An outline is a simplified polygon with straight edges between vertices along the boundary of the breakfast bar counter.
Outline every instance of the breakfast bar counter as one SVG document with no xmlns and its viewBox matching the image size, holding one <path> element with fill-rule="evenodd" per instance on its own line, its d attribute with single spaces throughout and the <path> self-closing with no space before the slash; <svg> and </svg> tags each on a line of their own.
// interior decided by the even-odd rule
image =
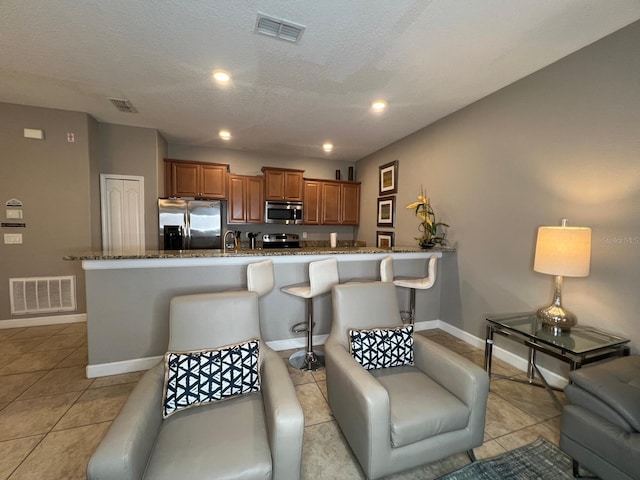
<svg viewBox="0 0 640 480">
<path fill-rule="evenodd" d="M 292 249 L 234 250 L 225 252 L 217 250 L 151 251 L 129 253 L 93 252 L 66 256 L 67 260 L 81 261 L 85 272 L 89 363 L 86 375 L 94 377 L 150 368 L 165 353 L 168 342 L 169 301 L 176 295 L 246 289 L 246 265 L 271 258 L 274 265 L 275 285 L 274 290 L 260 298 L 261 327 L 262 337 L 276 350 L 300 348 L 305 344 L 305 334 L 291 333 L 291 326 L 305 319 L 305 302 L 301 299 L 282 293 L 280 287 L 308 281 L 308 262 L 334 257 L 338 260 L 340 283 L 355 279 L 374 281 L 379 279 L 379 262 L 386 256 L 393 257 L 396 276 L 425 276 L 427 260 L 435 254 L 441 260 L 454 249 L 422 249 L 413 247 L 386 249 L 371 247 L 339 247 L 309 247 Z M 440 311 L 440 274 L 432 289 L 418 293 L 416 300 L 416 323 L 438 320 Z M 331 326 L 331 298 L 327 293 L 314 302 L 315 329 L 314 344 L 323 343 Z M 405 289 L 397 288 L 399 305 L 408 305 L 408 295 Z"/>
</svg>

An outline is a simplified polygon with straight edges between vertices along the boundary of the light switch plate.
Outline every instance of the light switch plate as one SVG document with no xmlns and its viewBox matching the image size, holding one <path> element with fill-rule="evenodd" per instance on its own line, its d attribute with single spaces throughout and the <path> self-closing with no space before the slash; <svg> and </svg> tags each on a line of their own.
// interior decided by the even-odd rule
<svg viewBox="0 0 640 480">
<path fill-rule="evenodd" d="M 7 244 L 22 244 L 22 234 L 4 234 L 4 243 Z"/>
<path fill-rule="evenodd" d="M 9 219 L 22 219 L 23 215 L 22 210 L 18 209 L 7 209 L 6 212 L 6 218 Z"/>
</svg>

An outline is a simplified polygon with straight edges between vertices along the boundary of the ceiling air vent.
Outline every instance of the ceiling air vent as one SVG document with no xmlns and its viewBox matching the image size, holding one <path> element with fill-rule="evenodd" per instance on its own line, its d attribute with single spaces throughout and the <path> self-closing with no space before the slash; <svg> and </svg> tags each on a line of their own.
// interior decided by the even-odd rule
<svg viewBox="0 0 640 480">
<path fill-rule="evenodd" d="M 133 106 L 128 99 L 123 99 L 113 98 L 109 97 L 108 100 L 120 111 L 126 113 L 139 113 Z"/>
<path fill-rule="evenodd" d="M 264 35 L 293 43 L 299 43 L 301 37 L 306 27 L 259 13 L 257 17 L 255 32 Z"/>
</svg>

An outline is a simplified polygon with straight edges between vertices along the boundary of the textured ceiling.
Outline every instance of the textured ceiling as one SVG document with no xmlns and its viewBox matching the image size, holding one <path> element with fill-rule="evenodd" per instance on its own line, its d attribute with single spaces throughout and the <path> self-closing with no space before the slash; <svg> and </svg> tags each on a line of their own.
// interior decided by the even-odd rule
<svg viewBox="0 0 640 480">
<path fill-rule="evenodd" d="M 101 122 L 157 128 L 170 143 L 265 151 L 309 157 L 355 160 L 409 134 L 639 19 L 640 0 L 259 0 L 162 1 L 158 0 L 1 0 L 0 5 L 0 101 L 87 112 Z M 254 34 L 257 12 L 304 25 L 306 29 L 298 45 Z M 225 69 L 233 74 L 232 85 L 221 89 L 210 80 L 213 69 Z M 120 113 L 107 101 L 107 97 L 128 98 L 139 114 Z M 368 108 L 376 98 L 385 98 L 390 105 L 383 115 L 373 115 Z M 229 129 L 234 137 L 226 143 L 216 137 L 221 128 Z M 332 155 L 322 153 L 321 143 L 329 140 L 336 146 Z"/>
</svg>

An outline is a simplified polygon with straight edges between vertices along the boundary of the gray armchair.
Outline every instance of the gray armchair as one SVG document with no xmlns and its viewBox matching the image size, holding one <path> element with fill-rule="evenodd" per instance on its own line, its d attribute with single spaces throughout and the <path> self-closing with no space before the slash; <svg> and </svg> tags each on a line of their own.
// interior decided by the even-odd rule
<svg viewBox="0 0 640 480">
<path fill-rule="evenodd" d="M 414 366 L 400 366 L 367 371 L 350 355 L 348 333 L 350 329 L 402 326 L 394 284 L 376 282 L 338 285 L 333 288 L 333 324 L 325 346 L 327 387 L 330 407 L 336 420 L 367 477 L 373 479 L 435 461 L 456 453 L 467 451 L 473 460 L 472 449 L 483 444 L 486 407 L 489 384 L 488 373 L 470 361 L 420 335 L 414 335 Z"/>
<path fill-rule="evenodd" d="M 569 376 L 572 383 L 565 388 L 565 393 L 570 403 L 564 406 L 561 422 L 560 448 L 573 458 L 574 476 L 578 474 L 580 463 L 593 473 L 606 480 L 625 480 L 640 479 L 640 355 L 633 355 L 601 363 L 570 372 Z"/>
<path fill-rule="evenodd" d="M 298 479 L 300 474 L 304 422 L 303 413 L 283 360 L 261 340 L 260 359 L 261 391 L 179 411 L 164 419 L 162 413 L 164 366 L 162 362 L 147 372 L 135 388 L 90 460 L 87 470 L 88 480 L 178 479 Z M 257 293 L 244 291 L 180 296 L 172 299 L 170 307 L 170 330 L 169 351 L 193 351 L 229 345 L 260 336 Z"/>
</svg>

